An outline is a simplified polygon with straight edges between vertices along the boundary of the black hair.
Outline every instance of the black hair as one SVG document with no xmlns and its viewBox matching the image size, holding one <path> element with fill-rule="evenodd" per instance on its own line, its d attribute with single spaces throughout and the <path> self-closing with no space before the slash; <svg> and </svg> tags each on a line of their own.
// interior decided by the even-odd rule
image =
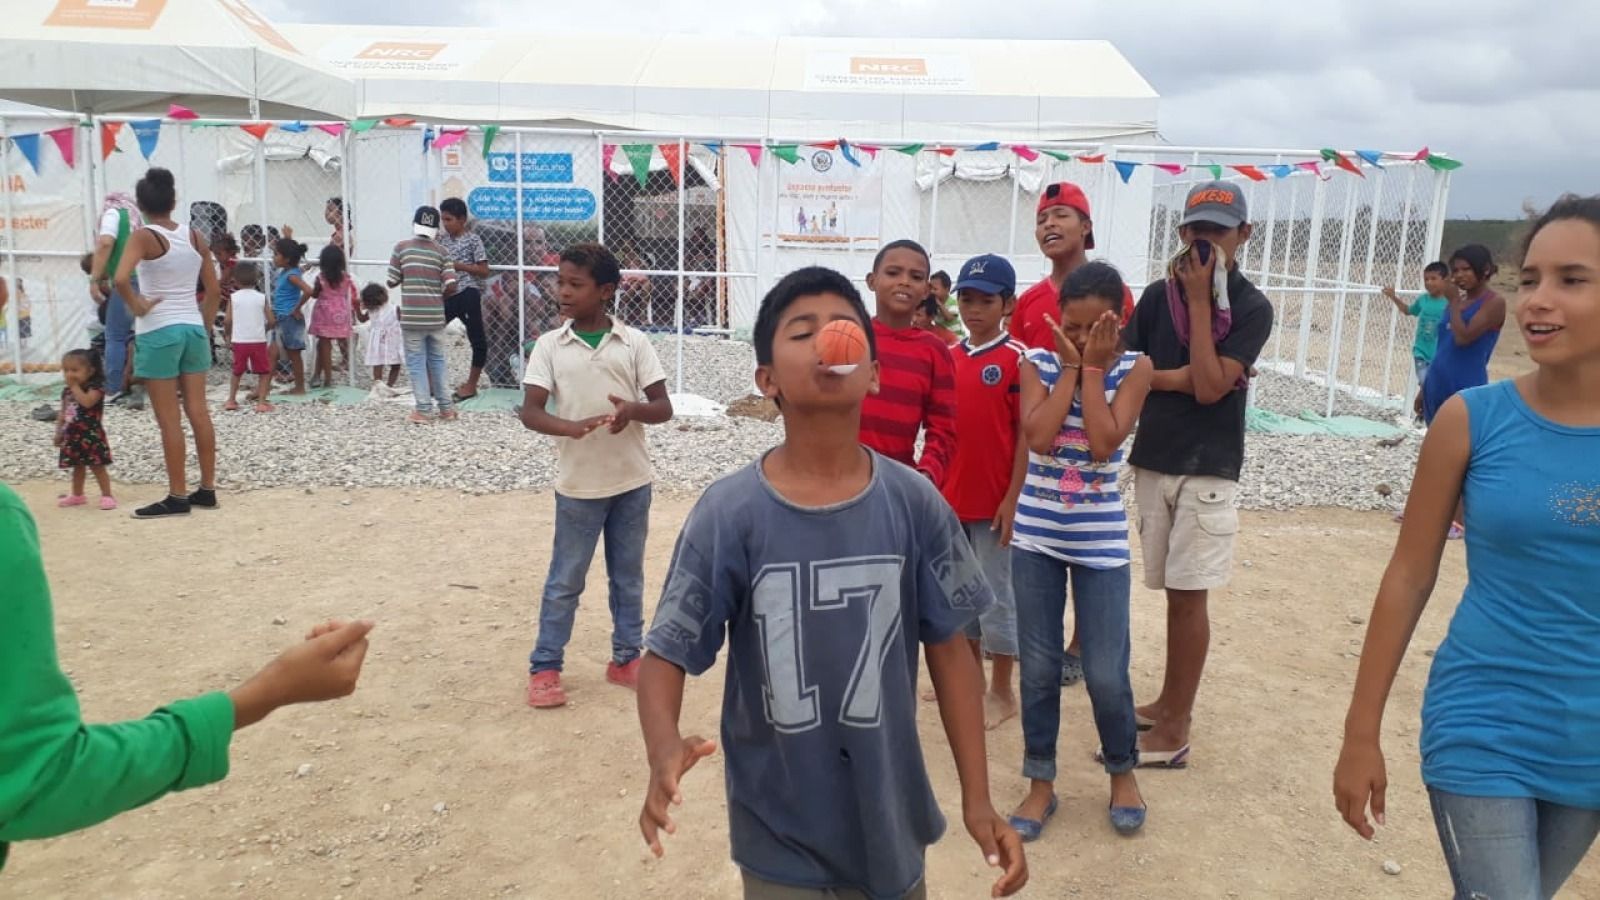
<svg viewBox="0 0 1600 900">
<path fill-rule="evenodd" d="M 339 196 L 329 197 L 326 205 L 336 208 L 339 212 L 340 218 L 348 225 L 349 223 L 348 212 L 345 207 L 343 198 Z"/>
<path fill-rule="evenodd" d="M 308 251 L 307 246 L 296 241 L 292 238 L 279 238 L 273 242 L 273 250 L 284 257 L 289 263 L 290 267 L 296 267 L 300 265 Z"/>
<path fill-rule="evenodd" d="M 927 263 L 931 268 L 931 258 L 925 248 L 918 242 L 908 239 L 900 239 L 885 244 L 877 253 L 873 260 L 872 271 L 876 272 L 886 255 L 891 251 L 898 249 L 905 249 L 912 250 L 923 256 Z"/>
<path fill-rule="evenodd" d="M 468 217 L 468 210 L 466 205 L 463 200 L 457 197 L 450 197 L 443 200 L 440 204 L 439 208 L 441 213 L 449 214 L 453 217 L 464 220 Z"/>
<path fill-rule="evenodd" d="M 929 282 L 937 281 L 944 285 L 947 290 L 952 286 L 952 280 L 948 273 L 942 269 L 929 276 Z"/>
<path fill-rule="evenodd" d="M 849 279 L 835 270 L 819 266 L 810 266 L 793 271 L 778 281 L 763 298 L 754 327 L 753 340 L 758 365 L 770 365 L 773 358 L 773 344 L 780 318 L 785 310 L 801 297 L 823 294 L 832 294 L 842 297 L 851 307 L 866 336 L 869 359 L 876 359 L 876 340 L 870 318 L 859 291 Z"/>
<path fill-rule="evenodd" d="M 68 360 L 75 359 L 80 360 L 89 367 L 91 374 L 89 378 L 82 386 L 86 389 L 104 389 L 105 374 L 103 362 L 99 353 L 92 349 L 74 349 L 66 352 L 61 359 L 63 370 Z"/>
<path fill-rule="evenodd" d="M 254 261 L 246 260 L 241 260 L 234 265 L 233 274 L 236 284 L 241 287 L 258 288 L 260 276 L 259 266 Z"/>
<path fill-rule="evenodd" d="M 1103 261 L 1087 262 L 1072 272 L 1063 283 L 1059 298 L 1061 305 L 1089 298 L 1103 300 L 1114 312 L 1121 309 L 1126 285 L 1116 267 Z"/>
<path fill-rule="evenodd" d="M 387 304 L 389 295 L 387 291 L 383 285 L 373 282 L 366 285 L 360 292 L 360 300 L 365 308 L 375 308 Z"/>
<path fill-rule="evenodd" d="M 1485 280 L 1492 276 L 1497 270 L 1493 260 L 1492 252 L 1484 245 L 1475 243 L 1462 246 L 1452 253 L 1450 259 L 1452 264 L 1458 260 L 1466 263 L 1480 280 Z"/>
<path fill-rule="evenodd" d="M 170 170 L 160 167 L 151 167 L 136 184 L 135 191 L 136 201 L 141 211 L 147 216 L 166 216 L 171 214 L 176 204 L 176 191 L 174 177 Z"/>
<path fill-rule="evenodd" d="M 943 311 L 937 298 L 931 295 L 926 297 L 918 304 L 918 308 L 927 314 L 932 319 L 936 322 L 942 318 Z"/>
<path fill-rule="evenodd" d="M 621 277 L 620 265 L 614 254 L 603 245 L 595 242 L 580 242 L 568 246 L 560 253 L 560 262 L 572 264 L 586 271 L 598 286 L 611 285 L 619 285 Z"/>
<path fill-rule="evenodd" d="M 1435 261 L 1428 264 L 1424 267 L 1424 274 L 1436 274 L 1442 277 L 1448 278 L 1450 270 L 1444 261 Z"/>
<path fill-rule="evenodd" d="M 231 233 L 224 232 L 219 234 L 213 239 L 212 244 L 219 247 L 231 254 L 237 255 L 240 249 L 237 241 Z"/>
<path fill-rule="evenodd" d="M 1521 255 L 1525 258 L 1537 233 L 1545 227 L 1558 221 L 1573 220 L 1585 221 L 1595 228 L 1600 230 L 1600 195 L 1586 196 L 1569 193 L 1562 196 L 1541 216 L 1534 222 L 1524 238 Z"/>
<path fill-rule="evenodd" d="M 319 257 L 319 278 L 326 284 L 333 286 L 341 285 L 345 280 L 347 273 L 347 260 L 344 252 L 339 246 L 329 244 L 321 251 Z"/>
</svg>

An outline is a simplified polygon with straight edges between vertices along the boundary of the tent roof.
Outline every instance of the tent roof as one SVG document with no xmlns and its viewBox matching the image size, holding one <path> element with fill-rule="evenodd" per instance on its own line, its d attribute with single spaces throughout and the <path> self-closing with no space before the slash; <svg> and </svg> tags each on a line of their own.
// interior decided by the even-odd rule
<svg viewBox="0 0 1600 900">
<path fill-rule="evenodd" d="M 93 113 L 162 113 L 173 101 L 213 116 L 248 116 L 251 97 L 260 99 L 262 117 L 354 116 L 356 95 L 355 84 L 316 63 L 242 0 L 124 0 L 114 4 L 80 0 L 5 0 L 5 27 L 0 30 L 0 98 L 54 108 Z"/>
<path fill-rule="evenodd" d="M 1084 139 L 1153 133 L 1159 97 L 1111 43 L 1101 41 L 964 40 L 814 38 L 720 38 L 688 35 L 588 36 L 467 28 L 288 25 L 279 30 L 323 64 L 357 80 L 361 115 L 407 115 L 439 120 L 530 122 L 678 133 L 789 137 L 848 134 L 859 139 L 988 139 L 994 137 Z"/>
</svg>

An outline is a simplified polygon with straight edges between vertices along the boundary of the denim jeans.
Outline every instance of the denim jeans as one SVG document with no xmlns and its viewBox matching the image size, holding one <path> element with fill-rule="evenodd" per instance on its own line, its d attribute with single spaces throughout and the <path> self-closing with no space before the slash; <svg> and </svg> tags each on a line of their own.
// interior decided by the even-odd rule
<svg viewBox="0 0 1600 900">
<path fill-rule="evenodd" d="M 1021 711 L 1024 740 L 1023 776 L 1048 782 L 1056 780 L 1056 748 L 1060 725 L 1060 703 L 1066 605 L 1069 576 L 1084 674 L 1107 773 L 1116 774 L 1132 770 L 1138 763 L 1137 730 L 1133 693 L 1129 674 L 1131 566 L 1125 564 L 1115 569 L 1098 569 L 1069 564 L 1048 555 L 1013 546 L 1011 554 L 1020 654 Z"/>
<path fill-rule="evenodd" d="M 995 596 L 995 603 L 982 615 L 967 626 L 966 634 L 969 639 L 980 640 L 984 651 L 991 654 L 1015 657 L 1018 653 L 1016 610 L 1012 584 L 1010 550 L 1009 546 L 1000 546 L 999 533 L 993 530 L 988 521 L 962 523 L 962 526 L 987 581 Z"/>
<path fill-rule="evenodd" d="M 104 368 L 105 372 L 106 395 L 114 395 L 128 387 L 124 383 L 124 369 L 127 361 L 129 346 L 133 340 L 134 319 L 120 295 L 113 291 L 106 304 Z"/>
<path fill-rule="evenodd" d="M 1499 798 L 1462 796 L 1429 787 L 1429 797 L 1439 838 L 1451 875 L 1457 900 L 1545 900 L 1555 895 L 1586 854 L 1600 830 L 1600 810 L 1583 809 L 1529 798 Z"/>
<path fill-rule="evenodd" d="M 452 410 L 451 391 L 447 384 L 446 361 L 444 345 L 445 329 L 441 328 L 425 330 L 408 329 L 402 331 L 405 363 L 415 400 L 417 412 L 425 415 L 433 411 L 435 401 L 440 414 Z"/>
<path fill-rule="evenodd" d="M 639 658 L 643 641 L 643 567 L 652 489 L 647 485 L 628 492 L 602 499 L 579 499 L 557 494 L 554 545 L 542 597 L 536 645 L 530 657 L 530 672 L 560 671 L 598 539 L 604 534 L 604 552 L 609 584 L 609 604 L 613 622 L 612 659 L 620 666 Z"/>
</svg>

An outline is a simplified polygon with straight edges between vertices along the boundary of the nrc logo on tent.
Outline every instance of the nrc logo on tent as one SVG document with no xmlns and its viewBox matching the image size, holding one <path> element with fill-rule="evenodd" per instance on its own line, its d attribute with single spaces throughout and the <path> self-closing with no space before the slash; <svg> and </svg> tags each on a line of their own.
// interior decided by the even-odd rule
<svg viewBox="0 0 1600 900">
<path fill-rule="evenodd" d="M 850 72 L 854 75 L 865 75 L 907 77 L 926 77 L 928 73 L 926 60 L 922 58 L 886 58 L 852 57 L 850 61 Z"/>
<path fill-rule="evenodd" d="M 356 55 L 357 59 L 371 60 L 426 61 L 433 59 L 447 47 L 445 43 L 430 43 L 379 41 L 368 46 Z"/>
</svg>

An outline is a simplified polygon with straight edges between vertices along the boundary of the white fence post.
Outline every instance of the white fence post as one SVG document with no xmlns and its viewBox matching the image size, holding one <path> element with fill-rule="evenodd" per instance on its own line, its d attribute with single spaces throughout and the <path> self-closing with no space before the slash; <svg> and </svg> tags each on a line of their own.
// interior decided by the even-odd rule
<svg viewBox="0 0 1600 900">
<path fill-rule="evenodd" d="M 1304 380 L 1307 374 L 1307 360 L 1311 328 L 1311 315 L 1313 310 L 1318 267 L 1320 263 L 1321 241 L 1325 211 L 1325 183 L 1318 178 L 1314 185 L 1313 199 L 1304 283 L 1305 290 L 1302 294 L 1300 316 L 1298 345 L 1296 355 L 1295 376 Z"/>
<path fill-rule="evenodd" d="M 0 195 L 3 199 L 4 231 L 6 241 L 4 247 L 9 299 L 4 310 L 6 330 L 9 336 L 14 366 L 13 372 L 19 385 L 25 383 L 20 332 L 21 294 L 17 271 L 17 255 L 18 251 L 9 160 L 10 122 L 0 117 Z"/>
<path fill-rule="evenodd" d="M 1347 192 L 1346 204 L 1341 229 L 1340 257 L 1336 274 L 1337 290 L 1329 339 L 1329 356 L 1326 377 L 1327 395 L 1325 415 L 1332 416 L 1335 395 L 1338 385 L 1338 373 L 1344 330 L 1344 319 L 1350 280 L 1350 268 L 1354 235 L 1353 222 L 1355 209 L 1356 189 L 1352 186 Z"/>
<path fill-rule="evenodd" d="M 677 257 L 676 272 L 677 294 L 675 308 L 676 360 L 676 391 L 681 394 L 684 389 L 684 326 L 685 300 L 684 295 L 686 284 L 684 272 L 685 266 L 685 228 L 686 182 L 691 168 L 687 154 L 687 142 L 681 136 L 678 140 L 678 158 L 679 170 L 677 182 Z"/>
</svg>

